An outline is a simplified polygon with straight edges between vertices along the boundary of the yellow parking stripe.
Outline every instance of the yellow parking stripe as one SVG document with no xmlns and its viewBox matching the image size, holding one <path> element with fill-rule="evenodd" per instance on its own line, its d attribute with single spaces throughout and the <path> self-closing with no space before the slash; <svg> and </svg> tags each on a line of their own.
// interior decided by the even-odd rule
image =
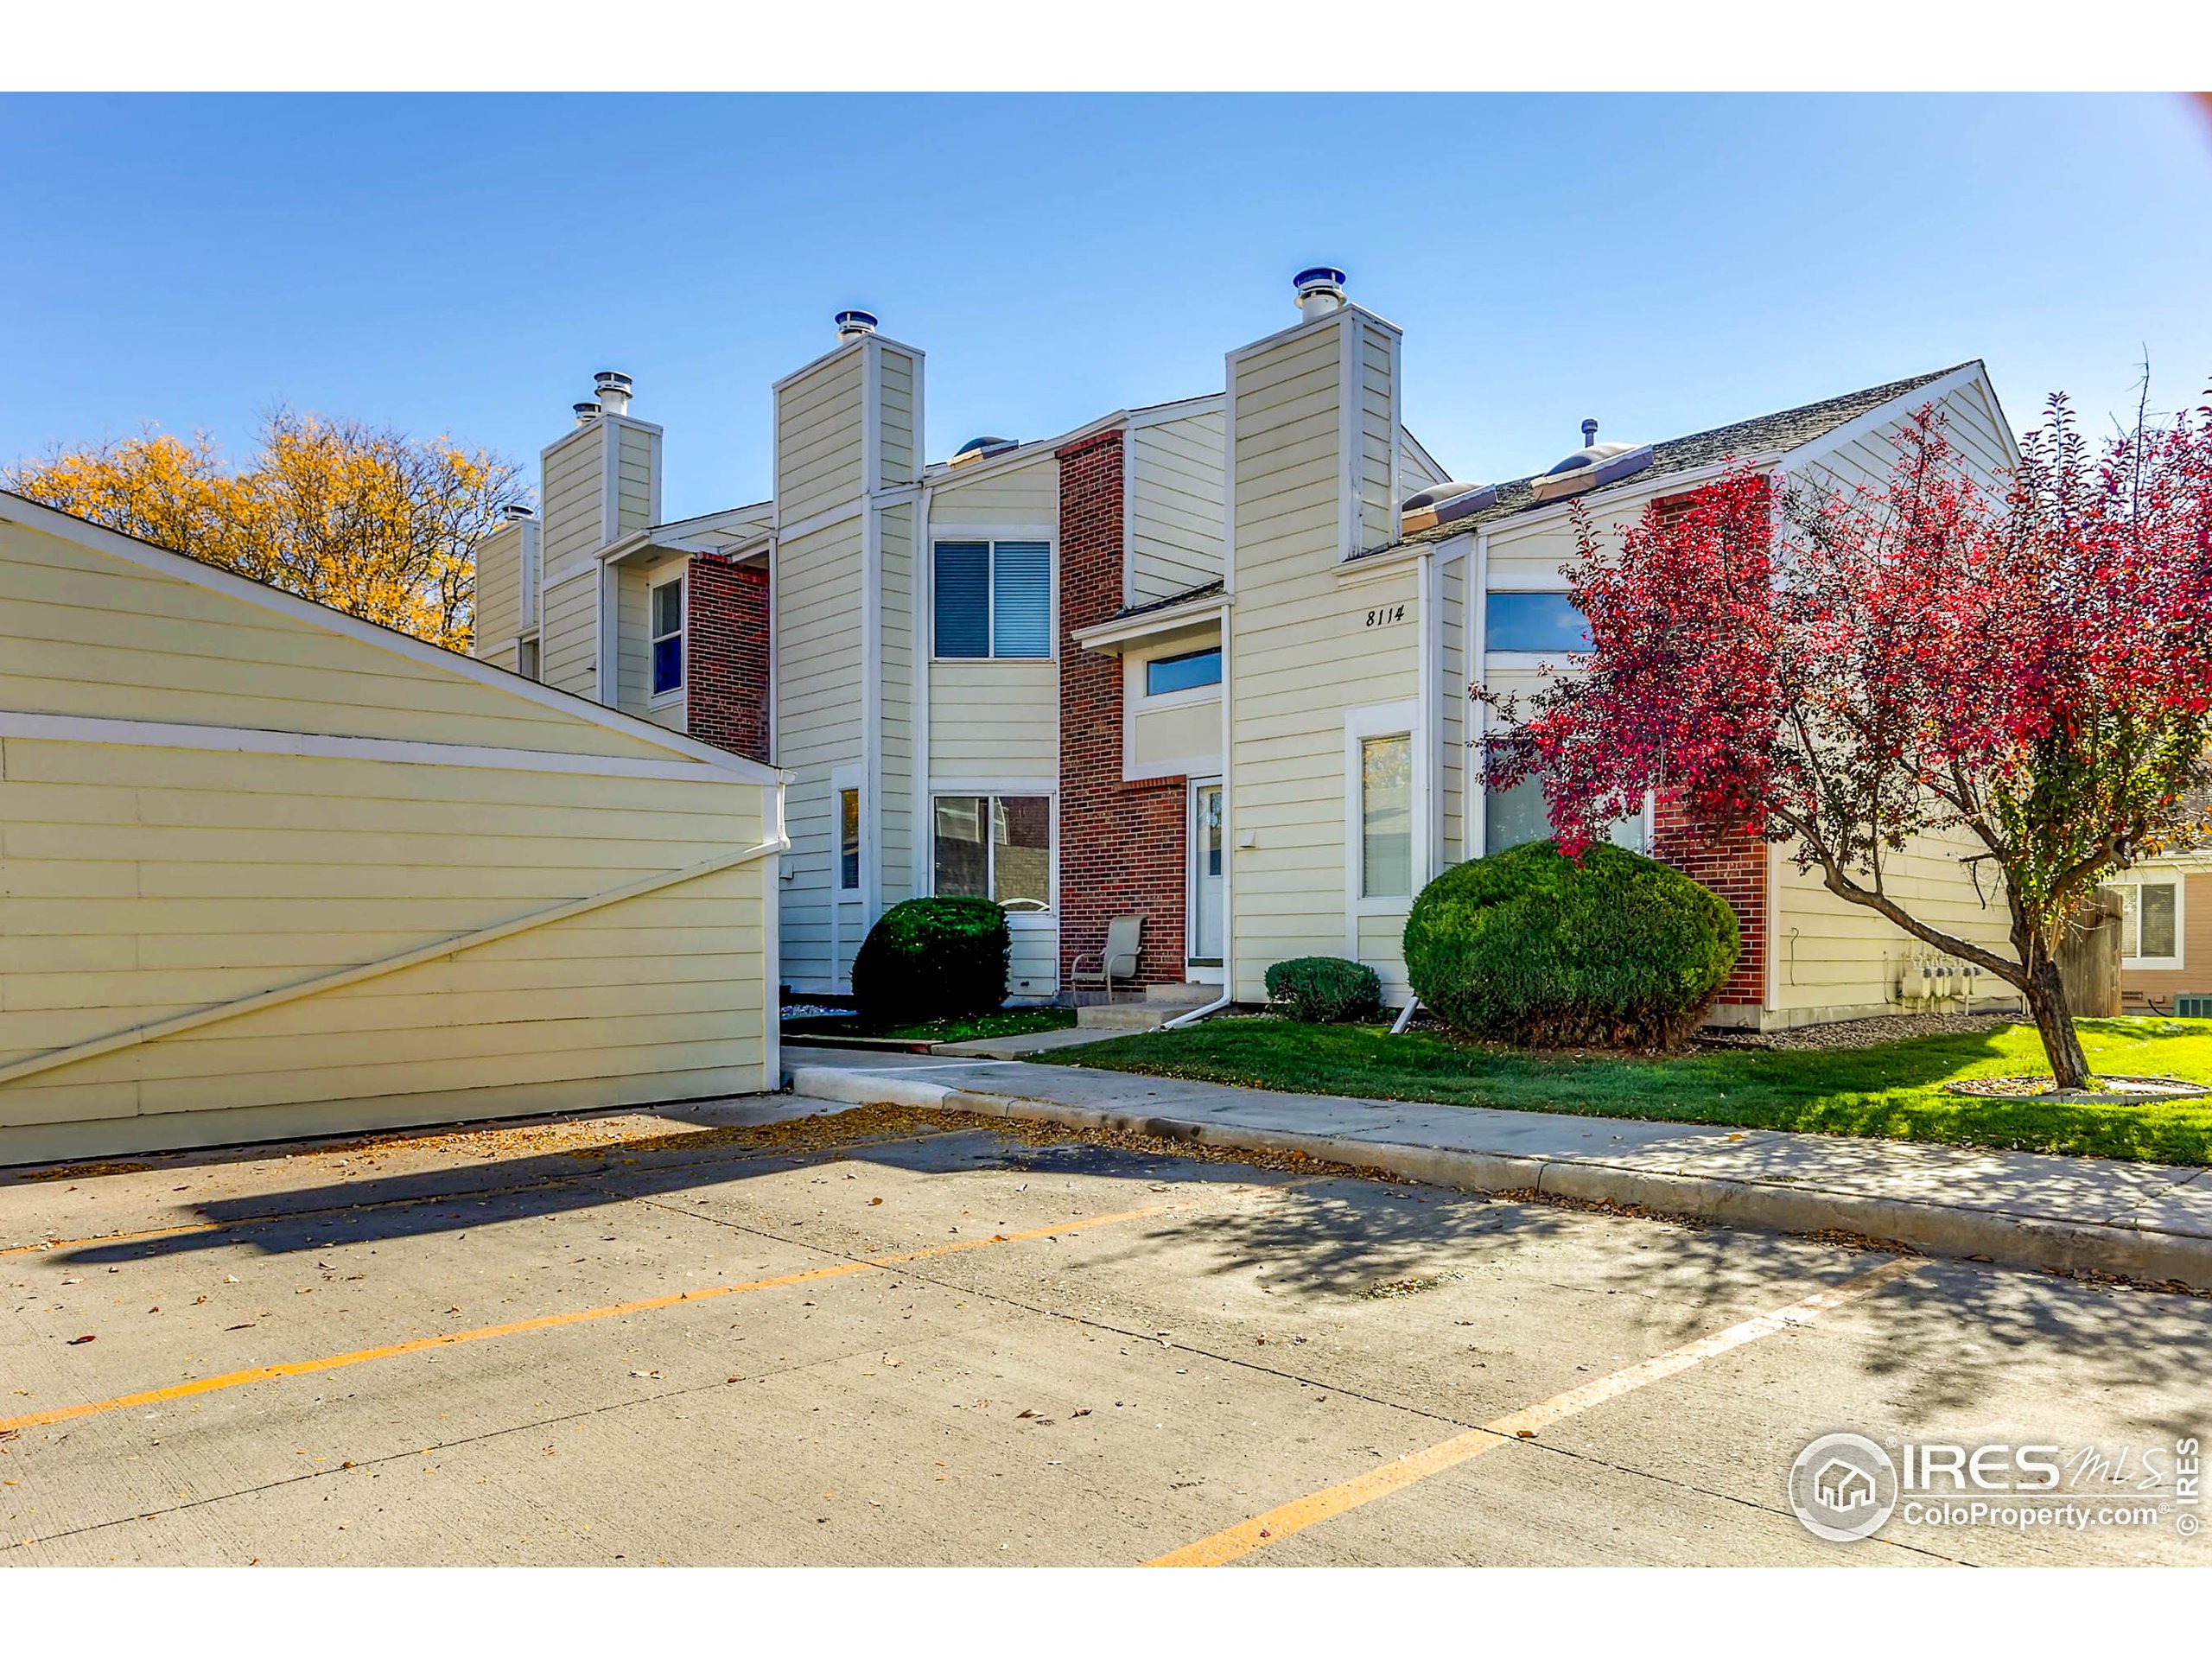
<svg viewBox="0 0 2212 1659">
<path fill-rule="evenodd" d="M 1181 1206 L 1158 1205 L 1084 1217 L 1026 1231 L 836 1263 L 813 1269 L 436 1335 L 328 1357 L 263 1366 L 196 1379 L 162 1388 L 0 1420 L 0 1432 L 55 1424 L 105 1413 L 169 1402 L 285 1377 L 323 1372 L 434 1349 L 534 1332 L 733 1295 L 893 1268 L 981 1249 L 1076 1233 L 1165 1214 Z"/>
<path fill-rule="evenodd" d="M 1396 1491 L 1548 1426 L 1871 1294 L 1927 1264 L 1919 1259 L 1898 1259 L 1839 1286 L 1688 1343 L 1326 1489 L 1307 1495 L 1144 1563 L 1154 1567 L 1220 1566 Z"/>
</svg>

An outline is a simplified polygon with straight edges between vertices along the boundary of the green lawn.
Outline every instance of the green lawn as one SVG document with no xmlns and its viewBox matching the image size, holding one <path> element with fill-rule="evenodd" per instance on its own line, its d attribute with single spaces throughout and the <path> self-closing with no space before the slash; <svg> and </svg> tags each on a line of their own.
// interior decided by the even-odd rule
<svg viewBox="0 0 2212 1659">
<path fill-rule="evenodd" d="M 1049 1007 L 1008 1009 L 970 1019 L 941 1020 L 887 1029 L 868 1029 L 854 1016 L 819 1016 L 785 1020 L 782 1028 L 785 1033 L 824 1037 L 862 1037 L 936 1043 L 968 1041 L 990 1038 L 1024 1035 L 1071 1027 L 1077 1021 L 1073 1009 Z"/>
<path fill-rule="evenodd" d="M 2025 1024 L 1842 1050 L 1704 1050 L 1657 1058 L 1546 1055 L 1465 1042 L 1424 1030 L 1391 1038 L 1382 1027 L 1309 1026 L 1274 1020 L 1224 1018 L 1179 1031 L 1137 1034 L 1041 1058 L 1058 1063 L 1304 1092 L 1878 1137 L 2190 1164 L 2212 1164 L 2212 1099 L 2110 1105 L 1973 1098 L 1945 1093 L 1940 1085 L 1953 1078 L 2048 1071 L 2034 1028 Z M 2088 1061 L 2096 1071 L 2212 1081 L 2212 1020 L 2127 1018 L 2078 1022 Z"/>
</svg>

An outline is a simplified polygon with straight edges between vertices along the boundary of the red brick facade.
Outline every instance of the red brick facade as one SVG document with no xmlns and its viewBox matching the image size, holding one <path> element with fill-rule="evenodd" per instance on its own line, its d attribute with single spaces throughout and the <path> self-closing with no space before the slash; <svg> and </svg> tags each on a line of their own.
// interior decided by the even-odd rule
<svg viewBox="0 0 2212 1659">
<path fill-rule="evenodd" d="M 1184 981 L 1187 785 L 1182 778 L 1123 783 L 1122 666 L 1119 657 L 1079 649 L 1071 633 L 1111 618 L 1123 605 L 1123 434 L 1111 429 L 1058 451 L 1060 470 L 1060 805 L 1058 896 L 1063 983 L 1068 983 L 1074 957 L 1099 950 L 1112 917 L 1141 912 L 1146 914 L 1139 978 L 1147 983 Z"/>
<path fill-rule="evenodd" d="M 757 760 L 768 760 L 768 704 L 771 620 L 767 571 L 758 563 L 740 564 L 714 555 L 696 555 L 686 571 L 686 732 L 692 737 Z"/>
<path fill-rule="evenodd" d="M 1731 905 L 1738 920 L 1741 940 L 1740 957 L 1716 1001 L 1724 1005 L 1764 1005 L 1768 942 L 1768 844 L 1746 832 L 1713 842 L 1686 822 L 1679 808 L 1662 798 L 1655 815 L 1655 856 L 1719 894 Z"/>
</svg>

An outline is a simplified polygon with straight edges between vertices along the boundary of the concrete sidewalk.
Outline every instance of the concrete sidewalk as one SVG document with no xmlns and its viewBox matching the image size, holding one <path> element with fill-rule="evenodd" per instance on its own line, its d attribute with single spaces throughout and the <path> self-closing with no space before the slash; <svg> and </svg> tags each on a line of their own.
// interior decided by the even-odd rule
<svg viewBox="0 0 2212 1659">
<path fill-rule="evenodd" d="M 1434 1185 L 1637 1206 L 1664 1214 L 1792 1233 L 1851 1232 L 1925 1252 L 2212 1290 L 2212 1173 L 2206 1169 L 1770 1131 L 1285 1093 L 1071 1067 L 819 1050 L 791 1057 L 785 1067 L 796 1095 L 850 1103 L 888 1103 L 1144 1132 L 1232 1147 L 1292 1152 Z"/>
</svg>

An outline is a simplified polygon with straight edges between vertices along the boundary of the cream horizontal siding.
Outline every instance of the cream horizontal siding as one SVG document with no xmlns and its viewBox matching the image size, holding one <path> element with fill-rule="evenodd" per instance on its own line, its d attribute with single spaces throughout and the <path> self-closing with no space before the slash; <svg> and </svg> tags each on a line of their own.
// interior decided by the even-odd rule
<svg viewBox="0 0 2212 1659">
<path fill-rule="evenodd" d="M 1955 462 L 1962 467 L 1986 493 L 2001 493 L 2003 475 L 2012 462 L 2012 452 L 1993 391 L 1985 378 L 1975 375 L 1940 397 L 1930 399 L 1923 393 L 1907 394 L 1897 416 L 1841 443 L 1822 450 L 1815 462 L 1803 468 L 1808 477 L 1825 476 L 1846 490 L 1862 485 L 1878 487 L 1887 480 L 1901 458 L 1896 440 L 1920 409 L 1932 403 L 1941 416 L 1941 431 L 1953 450 Z"/>
<path fill-rule="evenodd" d="M 930 774 L 934 778 L 1037 779 L 1058 777 L 1058 672 L 1055 660 L 1000 660 L 991 661 L 938 661 L 931 665 L 930 730 Z"/>
<path fill-rule="evenodd" d="M 783 972 L 791 982 L 824 987 L 842 976 L 833 950 L 830 905 L 837 833 L 831 769 L 862 760 L 862 525 L 855 518 L 779 544 L 773 589 L 777 639 L 777 761 L 793 774 L 787 806 L 791 847 L 783 897 Z"/>
<path fill-rule="evenodd" d="M 660 753 L 649 740 L 576 721 L 564 711 L 362 639 L 311 629 L 270 610 L 0 519 L 0 707 L 34 712 L 346 735 L 639 756 Z"/>
<path fill-rule="evenodd" d="M 1058 462 L 1050 450 L 1042 450 L 1016 465 L 994 468 L 974 479 L 963 479 L 959 472 L 938 475 L 932 490 L 931 527 L 934 535 L 941 526 L 1038 529 L 1056 526 L 1058 519 Z M 982 468 L 991 463 L 973 463 Z"/>
<path fill-rule="evenodd" d="M 1468 745 L 1475 732 L 1470 686 L 1478 677 L 1470 671 L 1466 648 L 1466 601 L 1473 566 L 1471 554 L 1464 554 L 1439 567 L 1435 577 L 1440 611 L 1437 632 L 1436 694 L 1440 728 L 1435 739 L 1439 799 L 1434 822 L 1438 834 L 1435 864 L 1438 870 L 1464 859 L 1466 844 L 1467 788 L 1471 772 Z"/>
<path fill-rule="evenodd" d="M 879 344 L 880 447 L 878 483 L 884 487 L 913 481 L 920 474 L 919 442 L 920 421 L 917 395 L 918 365 L 916 356 L 899 348 Z"/>
<path fill-rule="evenodd" d="M 614 424 L 618 441 L 614 539 L 649 528 L 658 519 L 660 499 L 659 470 L 663 438 L 658 428 L 621 420 Z"/>
<path fill-rule="evenodd" d="M 777 394 L 777 498 L 781 523 L 798 524 L 827 509 L 858 498 L 862 493 L 862 350 L 853 346 L 837 353 L 783 386 Z"/>
<path fill-rule="evenodd" d="M 491 652 L 504 650 L 512 659 L 515 638 L 532 619 L 525 619 L 522 607 L 524 527 L 518 521 L 508 521 L 478 543 L 474 554 L 474 653 L 488 661 Z"/>
<path fill-rule="evenodd" d="M 753 848 L 766 835 L 768 788 L 577 711 L 475 682 L 473 665 L 423 661 L 331 626 L 16 524 L 0 524 L 0 660 L 48 617 L 50 584 L 75 592 L 105 563 L 137 616 L 159 615 L 214 643 L 149 654 L 192 659 L 219 645 L 258 732 L 385 736 L 471 745 L 420 760 L 227 750 L 151 741 L 189 708 L 153 673 L 119 685 L 137 696 L 123 741 L 92 734 L 0 738 L 0 1069 L 428 949 L 423 962 L 0 1081 L 0 1162 L 716 1094 L 769 1084 L 763 928 L 772 856 L 531 925 L 542 913 Z M 290 670 L 302 644 L 321 650 L 338 690 L 263 679 L 271 667 Z M 676 770 L 657 777 L 593 770 L 635 755 Z M 364 690 L 365 654 L 379 658 L 398 693 Z M 504 747 L 521 767 L 471 764 L 465 755 Z M 416 684 L 440 687 L 457 701 L 393 699 Z M 363 713 L 350 723 L 327 718 L 351 698 Z M 481 930 L 521 924 L 497 940 L 468 943 Z"/>
<path fill-rule="evenodd" d="M 1058 991 L 1058 932 L 1056 925 L 1017 926 L 1011 929 L 1008 963 L 1008 995 L 1011 999 L 1049 998 Z"/>
<path fill-rule="evenodd" d="M 1371 374 L 1371 327 L 1349 311 L 1322 327 L 1298 331 L 1251 351 L 1232 365 L 1236 603 L 1230 612 L 1234 716 L 1231 819 L 1240 844 L 1235 856 L 1235 995 L 1261 1001 L 1266 967 L 1290 957 L 1369 950 L 1371 932 L 1347 938 L 1344 713 L 1353 708 L 1411 698 L 1416 694 L 1419 617 L 1410 569 L 1349 586 L 1336 575 L 1344 547 L 1344 434 L 1339 398 L 1354 399 L 1353 442 L 1359 445 L 1376 407 L 1388 408 L 1389 385 Z M 1380 628 L 1365 626 L 1372 609 L 1403 604 L 1407 620 Z M 1344 385 L 1344 328 L 1354 329 L 1353 382 Z M 1373 965 L 1397 973 L 1395 944 Z"/>
<path fill-rule="evenodd" d="M 544 594 L 540 674 L 547 685 L 589 699 L 596 699 L 598 671 L 598 616 L 600 572 L 595 563 L 573 576 L 549 585 Z"/>
<path fill-rule="evenodd" d="M 902 505 L 880 515 L 880 670 L 881 706 L 876 812 L 880 891 L 887 906 L 921 891 L 913 842 L 915 733 L 915 608 L 918 600 L 913 547 L 914 507 Z"/>
<path fill-rule="evenodd" d="M 545 449 L 543 454 L 543 548 L 547 575 L 563 575 L 614 538 L 613 516 L 607 500 L 606 445 L 613 428 L 596 421 L 574 431 Z"/>
<path fill-rule="evenodd" d="M 1876 913 L 1828 893 L 1816 872 L 1800 872 L 1786 853 L 1776 861 L 1769 907 L 1774 1007 L 1786 1021 L 1833 1018 L 1896 1007 L 1897 974 L 1906 961 L 1938 955 Z M 1960 859 L 1972 849 L 1960 836 L 1922 836 L 1885 856 L 1885 886 L 1908 912 L 1932 925 L 2011 956 L 2004 899 L 1993 874 L 1985 874 L 1980 897 Z M 1984 974 L 1979 986 L 1986 998 L 2012 998 L 2012 988 Z"/>
<path fill-rule="evenodd" d="M 616 574 L 617 613 L 618 707 L 627 713 L 672 730 L 684 730 L 685 711 L 683 698 L 676 698 L 657 709 L 652 706 L 651 596 L 653 585 L 686 562 L 679 556 L 645 562 L 633 560 L 620 566 Z"/>
<path fill-rule="evenodd" d="M 1128 437 L 1130 447 L 1132 567 L 1128 602 L 1141 605 L 1220 580 L 1223 573 L 1224 417 L 1217 409 L 1175 420 L 1133 427 Z"/>
<path fill-rule="evenodd" d="M 1401 500 L 1430 486 L 1446 481 L 1443 476 L 1424 461 L 1421 450 L 1402 429 L 1399 452 L 1402 490 Z"/>
</svg>

